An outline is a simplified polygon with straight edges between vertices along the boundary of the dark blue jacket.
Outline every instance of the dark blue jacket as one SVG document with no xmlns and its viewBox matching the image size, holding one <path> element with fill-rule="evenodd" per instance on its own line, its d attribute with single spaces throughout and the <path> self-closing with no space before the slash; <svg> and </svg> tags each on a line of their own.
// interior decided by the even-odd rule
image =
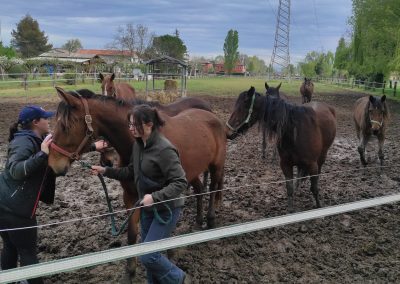
<svg viewBox="0 0 400 284">
<path fill-rule="evenodd" d="M 47 169 L 46 179 L 44 180 L 47 164 L 48 155 L 40 150 L 42 139 L 36 136 L 33 131 L 23 130 L 16 133 L 13 140 L 9 143 L 7 159 L 4 171 L 0 175 L 0 210 L 4 210 L 17 216 L 30 218 L 43 181 L 42 191 L 39 199 L 47 203 L 53 203 L 54 199 L 55 183 L 55 176 L 50 168 Z"/>
</svg>

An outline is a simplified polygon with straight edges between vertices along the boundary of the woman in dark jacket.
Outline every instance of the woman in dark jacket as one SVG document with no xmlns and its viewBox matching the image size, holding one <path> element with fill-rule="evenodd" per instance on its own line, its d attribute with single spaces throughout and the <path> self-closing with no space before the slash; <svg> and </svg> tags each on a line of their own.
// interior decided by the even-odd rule
<svg viewBox="0 0 400 284">
<path fill-rule="evenodd" d="M 49 118 L 53 116 L 54 112 L 48 112 L 38 106 L 26 106 L 20 111 L 18 121 L 10 127 L 9 145 L 7 159 L 4 171 L 0 176 L 0 234 L 3 241 L 3 249 L 1 253 L 1 270 L 17 268 L 18 257 L 22 266 L 38 263 L 37 252 L 37 228 L 18 230 L 8 230 L 22 227 L 37 226 L 35 214 L 36 207 L 39 199 L 48 203 L 52 203 L 54 199 L 55 177 L 47 167 L 47 159 L 49 151 L 49 146 L 52 141 L 51 134 L 42 139 L 49 131 Z M 43 283 L 41 278 L 27 280 L 30 283 Z"/>
<path fill-rule="evenodd" d="M 108 177 L 120 180 L 132 180 L 135 184 L 142 205 L 147 206 L 141 210 L 140 222 L 142 242 L 154 241 L 169 237 L 175 227 L 185 200 L 179 198 L 187 186 L 187 182 L 184 171 L 181 165 L 178 153 L 174 146 L 159 132 L 159 128 L 164 125 L 156 110 L 146 105 L 138 105 L 128 114 L 129 128 L 136 140 L 133 146 L 133 153 L 128 167 L 115 168 L 92 166 L 95 174 L 100 173 Z M 188 278 L 184 272 L 159 252 L 156 252 L 141 256 L 140 260 L 147 270 L 147 283 L 182 283 L 187 282 Z M 157 202 L 163 202 L 153 206 Z"/>
</svg>

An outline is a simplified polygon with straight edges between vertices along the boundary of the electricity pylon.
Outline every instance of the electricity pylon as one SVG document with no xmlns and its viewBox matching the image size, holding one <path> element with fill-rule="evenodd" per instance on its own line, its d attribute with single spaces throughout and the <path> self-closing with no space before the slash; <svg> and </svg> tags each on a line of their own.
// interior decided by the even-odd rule
<svg viewBox="0 0 400 284">
<path fill-rule="evenodd" d="M 279 66 L 288 76 L 290 81 L 290 72 L 289 68 L 290 62 L 289 43 L 290 21 L 290 0 L 279 0 L 279 6 L 278 10 L 275 36 L 274 47 L 271 60 L 269 73 L 273 72 L 274 66 Z"/>
</svg>

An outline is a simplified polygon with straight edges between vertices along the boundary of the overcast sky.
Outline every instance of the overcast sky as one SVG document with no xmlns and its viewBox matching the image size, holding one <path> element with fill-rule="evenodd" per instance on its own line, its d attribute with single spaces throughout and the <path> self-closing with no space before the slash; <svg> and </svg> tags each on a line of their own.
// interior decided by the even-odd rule
<svg viewBox="0 0 400 284">
<path fill-rule="evenodd" d="M 143 1 L 101 0 L 49 0 L 41 1 L 11 0 L 0 0 L 1 39 L 5 45 L 9 45 L 12 30 L 16 28 L 16 24 L 28 13 L 39 22 L 40 29 L 45 31 L 50 43 L 55 47 L 59 47 L 69 39 L 78 38 L 86 49 L 101 49 L 111 42 L 118 27 L 129 23 L 146 25 L 155 35 L 172 34 L 178 29 L 181 37 L 188 49 L 190 56 L 205 56 L 211 58 L 223 53 L 223 43 L 229 29 L 236 29 L 239 33 L 239 52 L 260 57 L 268 63 L 272 53 L 279 0 L 212 0 L 198 0 L 194 1 L 182 0 L 147 0 Z M 339 38 L 348 34 L 349 28 L 347 23 L 352 11 L 352 0 L 291 0 L 290 49 L 291 61 L 295 63 L 303 59 L 308 51 L 335 51 Z"/>
</svg>

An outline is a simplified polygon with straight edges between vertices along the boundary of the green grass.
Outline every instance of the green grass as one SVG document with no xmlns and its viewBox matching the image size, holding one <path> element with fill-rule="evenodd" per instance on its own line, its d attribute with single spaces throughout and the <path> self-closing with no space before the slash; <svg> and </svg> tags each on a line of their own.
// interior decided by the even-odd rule
<svg viewBox="0 0 400 284">
<path fill-rule="evenodd" d="M 191 79 L 187 81 L 188 95 L 235 96 L 241 92 L 247 90 L 253 85 L 259 93 L 265 93 L 265 86 L 264 88 L 265 79 L 248 77 L 212 77 L 210 78 L 205 78 Z M 21 96 L 34 97 L 43 95 L 48 96 L 57 95 L 53 87 L 51 82 L 45 82 L 35 86 L 31 83 L 26 92 L 20 83 L 14 83 L 0 84 L 0 97 L 16 97 Z M 371 94 L 378 96 L 382 95 L 381 90 L 372 91 L 359 88 L 344 87 L 322 83 L 315 83 L 315 91 L 318 93 L 345 93 L 349 91 Z M 67 90 L 73 90 L 85 88 L 92 90 L 97 93 L 100 93 L 100 83 L 87 80 L 85 84 L 80 82 L 76 85 L 66 85 L 65 82 L 57 82 L 57 86 L 63 87 Z M 282 81 L 281 91 L 290 96 L 299 96 L 299 90 L 301 82 L 292 80 L 290 83 L 286 81 Z M 144 94 L 145 90 L 146 82 L 142 81 L 129 81 L 139 93 Z M 393 97 L 393 89 L 386 89 L 386 94 L 389 98 L 399 100 L 400 94 L 400 89 L 398 95 Z M 163 80 L 155 80 L 155 87 L 159 89 L 163 87 Z M 277 86 L 281 81 L 273 80 L 267 82 L 271 86 Z M 178 89 L 180 86 L 180 82 L 178 79 Z M 152 86 L 151 80 L 148 87 Z"/>
</svg>

